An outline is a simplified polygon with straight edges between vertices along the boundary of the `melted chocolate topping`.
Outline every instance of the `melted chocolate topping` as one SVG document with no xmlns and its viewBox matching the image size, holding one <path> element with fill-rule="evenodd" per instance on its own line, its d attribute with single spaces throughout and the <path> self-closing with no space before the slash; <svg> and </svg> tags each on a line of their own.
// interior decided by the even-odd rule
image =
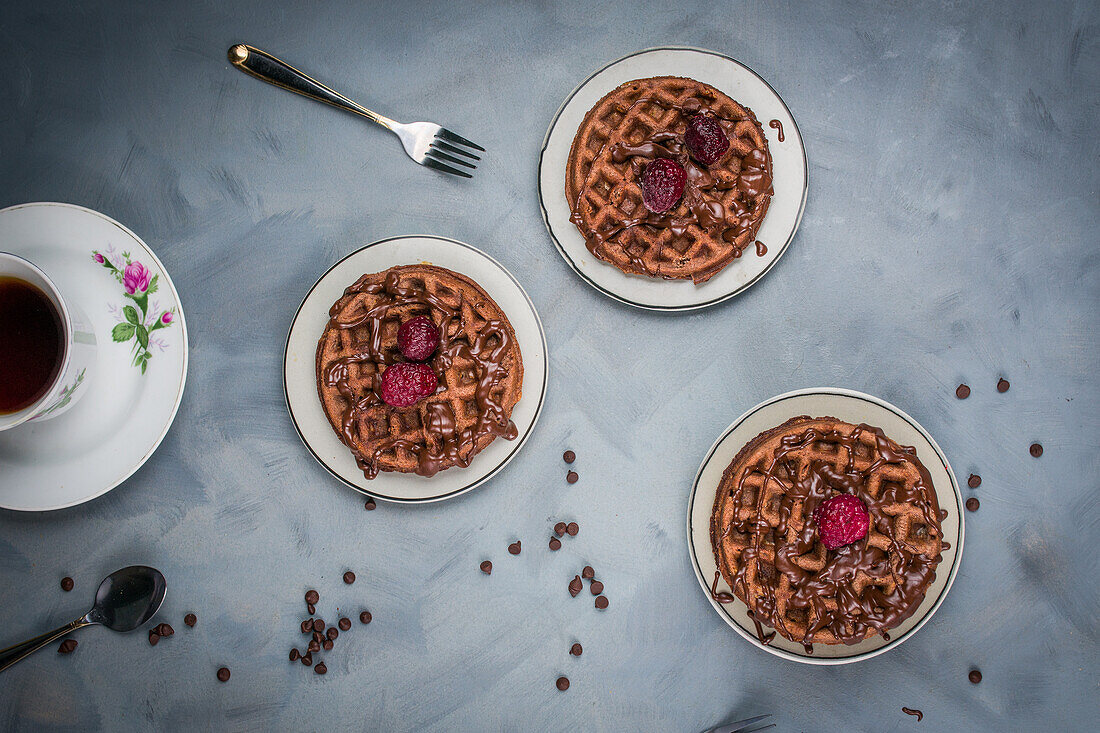
<svg viewBox="0 0 1100 733">
<path fill-rule="evenodd" d="M 778 142 L 782 143 L 785 140 L 782 123 L 779 119 L 772 119 L 769 123 L 769 127 L 777 130 L 778 134 L 777 136 Z"/>
<path fill-rule="evenodd" d="M 774 566 L 790 580 L 792 591 L 788 606 L 797 609 L 814 609 L 819 615 L 801 640 L 808 653 L 812 653 L 812 639 L 819 630 L 828 629 L 839 640 L 850 645 L 864 640 L 872 629 L 888 639 L 887 630 L 906 620 L 917 608 L 942 556 L 926 557 L 894 538 L 891 517 L 882 510 L 890 504 L 911 504 L 920 508 L 931 533 L 946 513 L 935 505 L 931 478 L 916 458 L 916 448 L 897 445 L 878 428 L 861 423 L 848 434 L 835 430 L 824 432 L 815 428 L 783 437 L 765 474 L 764 482 L 777 481 L 786 491 L 778 510 L 780 520 L 774 536 L 785 537 L 795 500 L 802 501 L 802 516 L 807 518 L 793 542 L 776 546 Z M 839 492 L 858 496 L 868 508 L 874 530 L 890 539 L 895 562 L 887 569 L 888 555 L 865 540 L 828 552 L 825 566 L 819 573 L 805 571 L 794 560 L 813 551 L 817 541 L 816 524 L 809 519 L 820 502 Z M 841 472 L 826 464 L 813 464 L 803 477 L 791 476 L 784 459 L 788 454 L 821 441 L 843 445 L 848 451 L 848 466 Z M 886 484 L 876 499 L 865 489 L 869 476 L 884 464 L 899 464 L 907 462 L 918 468 L 921 478 L 911 487 L 893 483 Z M 741 521 L 745 479 L 756 469 L 746 466 L 731 494 L 735 502 L 733 517 L 723 530 L 722 539 L 732 531 L 750 534 L 757 523 L 765 521 L 757 510 Z M 775 609 L 775 591 L 780 579 L 777 575 L 768 582 L 757 576 L 763 596 L 756 599 L 756 614 L 770 625 L 783 624 Z M 747 573 L 751 560 L 759 556 L 762 549 L 756 544 L 744 550 L 731 586 L 747 598 L 749 591 Z M 888 570 L 897 585 L 889 595 L 873 584 L 858 594 L 853 584 L 859 573 L 879 575 Z M 861 471 L 854 468 L 854 450 L 864 432 L 875 437 L 875 455 L 870 465 Z M 831 611 L 820 600 L 824 597 L 837 598 L 838 607 Z M 757 501 L 766 493 L 760 490 Z"/>
<path fill-rule="evenodd" d="M 756 252 L 757 256 L 762 257 L 767 254 L 768 250 L 767 246 L 761 241 L 756 241 L 755 244 Z"/>
<path fill-rule="evenodd" d="M 496 320 L 488 320 L 470 342 L 464 338 L 462 311 L 463 294 L 455 290 L 456 303 L 451 303 L 417 285 L 400 285 L 398 272 L 389 272 L 383 282 L 347 288 L 345 296 L 361 292 L 380 297 L 381 302 L 351 321 L 339 321 L 339 302 L 330 309 L 330 327 L 346 330 L 364 327 L 369 331 L 369 340 L 359 344 L 357 353 L 336 359 L 326 365 L 322 377 L 327 386 L 335 387 L 348 404 L 342 415 L 342 439 L 355 453 L 357 464 L 369 479 L 378 473 L 377 460 L 382 453 L 399 448 L 415 453 L 418 459 L 417 474 L 429 477 L 448 465 L 468 466 L 476 443 L 487 435 L 498 435 L 510 440 L 517 438 L 518 430 L 491 392 L 507 372 L 502 362 L 512 342 L 505 324 Z M 453 410 L 448 402 L 429 402 L 423 426 L 427 434 L 436 438 L 438 449 L 395 438 L 381 442 L 369 456 L 353 448 L 358 442 L 359 418 L 367 408 L 382 404 L 380 393 L 382 368 L 375 371 L 371 390 L 360 398 L 349 383 L 349 364 L 369 363 L 387 367 L 397 362 L 395 349 L 386 349 L 382 343 L 383 325 L 392 309 L 412 304 L 424 306 L 442 317 L 438 324 L 442 337 L 440 346 L 430 363 L 444 390 L 447 371 L 457 358 L 472 362 L 478 378 L 475 400 L 478 408 L 478 419 L 474 425 L 458 431 Z"/>
</svg>

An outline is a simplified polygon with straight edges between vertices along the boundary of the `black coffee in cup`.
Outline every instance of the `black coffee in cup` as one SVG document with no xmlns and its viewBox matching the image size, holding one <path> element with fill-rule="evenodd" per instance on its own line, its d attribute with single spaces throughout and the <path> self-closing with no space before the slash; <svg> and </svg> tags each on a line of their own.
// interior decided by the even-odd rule
<svg viewBox="0 0 1100 733">
<path fill-rule="evenodd" d="M 64 358 L 64 329 L 60 315 L 49 297 L 35 285 L 18 278 L 0 275 L 0 415 L 15 413 L 32 405 L 48 392 L 56 380 Z"/>
</svg>

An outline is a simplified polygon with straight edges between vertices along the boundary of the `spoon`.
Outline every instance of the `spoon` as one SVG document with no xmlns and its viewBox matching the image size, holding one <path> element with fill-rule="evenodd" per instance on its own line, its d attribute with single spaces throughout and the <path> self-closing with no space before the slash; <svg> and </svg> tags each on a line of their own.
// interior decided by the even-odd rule
<svg viewBox="0 0 1100 733">
<path fill-rule="evenodd" d="M 158 570 L 145 566 L 131 566 L 116 571 L 103 580 L 96 593 L 94 605 L 85 615 L 55 630 L 0 651 L 0 671 L 4 670 L 55 640 L 78 629 L 98 623 L 118 632 L 127 632 L 138 628 L 152 618 L 160 607 L 166 595 L 166 580 Z"/>
</svg>

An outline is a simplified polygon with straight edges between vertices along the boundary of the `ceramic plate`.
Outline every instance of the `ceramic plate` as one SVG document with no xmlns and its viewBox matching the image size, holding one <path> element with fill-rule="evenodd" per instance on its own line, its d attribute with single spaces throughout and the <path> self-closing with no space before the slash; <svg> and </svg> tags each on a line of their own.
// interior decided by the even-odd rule
<svg viewBox="0 0 1100 733">
<path fill-rule="evenodd" d="M 557 248 L 571 268 L 596 289 L 617 300 L 641 308 L 670 311 L 698 309 L 724 301 L 749 288 L 767 272 L 785 252 L 799 225 L 807 195 L 807 161 L 802 139 L 792 115 L 779 95 L 758 74 L 732 58 L 712 51 L 682 47 L 665 47 L 645 50 L 614 61 L 585 79 L 566 99 L 551 122 L 541 149 L 539 164 L 539 198 L 545 224 Z M 764 129 L 773 159 L 773 198 L 757 239 L 769 248 L 762 258 L 750 249 L 704 284 L 630 275 L 594 257 L 586 248 L 584 239 L 570 219 L 570 205 L 564 193 L 567 161 L 572 141 L 585 115 L 604 95 L 623 83 L 640 78 L 666 75 L 688 77 L 711 85 L 752 110 Z M 785 142 L 778 142 L 778 131 L 768 125 L 772 119 L 781 121 Z"/>
<path fill-rule="evenodd" d="M 366 495 L 397 502 L 430 502 L 452 497 L 475 488 L 500 471 L 525 444 L 543 407 L 547 385 L 548 363 L 545 335 L 534 305 L 514 277 L 490 256 L 465 243 L 434 236 L 403 236 L 376 241 L 345 257 L 326 272 L 308 293 L 292 323 L 284 358 L 284 381 L 287 404 L 298 434 L 315 458 L 335 477 Z M 511 441 L 499 437 L 475 457 L 468 468 L 451 467 L 428 479 L 414 474 L 383 472 L 369 481 L 357 466 L 350 450 L 338 439 L 322 408 L 317 391 L 315 362 L 317 343 L 323 333 L 331 305 L 364 274 L 383 271 L 393 266 L 418 263 L 437 265 L 468 276 L 485 289 L 507 315 L 516 334 L 522 354 L 524 371 L 521 399 L 513 409 L 512 419 L 518 429 L 518 437 Z"/>
<path fill-rule="evenodd" d="M 98 346 L 86 392 L 68 411 L 48 421 L 30 423 L 0 433 L 0 508 L 29 511 L 53 510 L 76 505 L 102 495 L 132 475 L 156 450 L 173 422 L 183 395 L 188 363 L 187 331 L 180 301 L 170 277 L 152 250 L 125 226 L 100 213 L 73 204 L 33 203 L 0 210 L 0 249 L 29 259 L 48 274 L 68 302 L 72 301 L 90 318 Z M 136 324 L 146 330 L 147 344 L 139 344 Z M 143 306 L 129 295 L 148 294 Z M 130 310 L 141 324 L 127 323 Z"/>
<path fill-rule="evenodd" d="M 868 659 L 900 645 L 928 621 L 944 600 L 957 574 L 963 547 L 962 498 L 955 477 L 945 456 L 933 439 L 914 419 L 896 407 L 880 399 L 854 391 L 834 388 L 819 388 L 792 392 L 772 398 L 752 408 L 726 429 L 707 454 L 696 476 L 689 501 L 688 530 L 689 549 L 697 577 L 713 607 L 737 632 L 752 644 L 780 657 L 795 661 L 820 665 L 836 665 Z M 945 540 L 951 545 L 943 554 L 935 578 L 917 612 L 892 631 L 889 643 L 878 635 L 852 646 L 815 644 L 813 655 L 808 655 L 801 645 L 777 635 L 769 646 L 760 643 L 744 603 L 739 600 L 722 605 L 711 598 L 710 589 L 716 570 L 710 535 L 710 522 L 716 488 L 723 473 L 738 452 L 757 435 L 798 415 L 832 416 L 854 424 L 863 422 L 881 428 L 886 435 L 903 445 L 915 446 L 919 458 L 931 475 L 940 508 L 949 512 L 942 523 Z M 719 580 L 718 591 L 733 592 L 723 580 Z"/>
</svg>

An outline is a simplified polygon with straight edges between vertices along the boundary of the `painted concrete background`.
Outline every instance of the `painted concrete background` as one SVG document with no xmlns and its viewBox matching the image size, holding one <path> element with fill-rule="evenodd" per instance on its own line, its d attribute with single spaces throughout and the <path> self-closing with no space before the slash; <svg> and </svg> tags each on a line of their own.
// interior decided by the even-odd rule
<svg viewBox="0 0 1100 733">
<path fill-rule="evenodd" d="M 422 3 L 18 2 L 0 13 L 0 206 L 36 200 L 71 201 L 115 216 L 154 247 L 178 286 L 192 333 L 189 383 L 176 423 L 154 458 L 124 485 L 84 507 L 42 515 L 0 514 L 0 644 L 15 643 L 82 612 L 100 578 L 123 564 L 148 563 L 165 571 L 171 591 L 161 614 L 177 633 L 152 649 L 144 635 L 86 629 L 71 657 L 46 650 L 0 676 L 0 728 L 15 730 L 702 730 L 732 718 L 774 712 L 780 731 L 1085 729 L 1097 718 L 1097 688 L 1100 371 L 1100 12 L 1094 3 L 821 3 Z M 821 669 L 778 660 L 741 640 L 710 608 L 691 571 L 683 528 L 690 482 L 712 440 L 743 410 L 778 392 L 825 384 L 869 391 L 906 409 L 938 439 L 960 477 L 981 473 L 980 510 L 966 516 L 966 547 L 957 583 L 934 620 L 896 651 L 853 667 Z M 580 281 L 555 251 L 540 220 L 535 184 L 538 147 L 560 100 L 593 69 L 639 48 L 681 43 L 723 51 L 755 69 L 781 93 L 801 126 L 810 162 L 810 195 L 800 231 L 782 262 L 749 292 L 706 312 L 668 317 L 619 306 Z M 332 262 L 372 239 L 425 232 L 466 240 L 498 258 L 527 288 L 545 323 L 552 363 L 547 407 L 525 451 L 486 487 L 442 505 L 364 509 L 361 497 L 329 477 L 301 446 L 283 404 L 280 364 L 287 328 L 303 295 Z M 490 149 L 474 180 L 459 181 L 410 164 L 395 139 L 361 120 L 255 81 L 228 66 L 225 50 L 240 40 L 271 51 L 390 116 L 440 121 Z M 375 621 L 341 635 L 323 678 L 288 660 L 310 587 L 320 590 L 322 617 L 370 608 Z M 564 586 L 584 563 L 596 566 L 612 605 L 602 615 Z M 553 520 L 576 519 L 582 531 L 557 554 L 545 550 Z M 565 484 L 562 450 L 576 449 L 579 483 Z M 953 396 L 960 381 L 974 388 L 965 402 Z M 77 579 L 72 594 L 58 590 L 63 575 Z M 901 713 L 902 705 L 923 710 L 923 723 Z M 214 679 L 221 664 L 233 670 L 229 684 Z M 505 548 L 519 537 L 526 550 L 516 558 Z M 491 578 L 477 571 L 483 558 L 495 561 Z M 1033 440 L 1046 446 L 1040 460 L 1027 454 Z M 360 580 L 346 587 L 339 577 L 350 567 Z M 564 694 L 553 683 L 562 673 L 573 682 Z"/>
</svg>

